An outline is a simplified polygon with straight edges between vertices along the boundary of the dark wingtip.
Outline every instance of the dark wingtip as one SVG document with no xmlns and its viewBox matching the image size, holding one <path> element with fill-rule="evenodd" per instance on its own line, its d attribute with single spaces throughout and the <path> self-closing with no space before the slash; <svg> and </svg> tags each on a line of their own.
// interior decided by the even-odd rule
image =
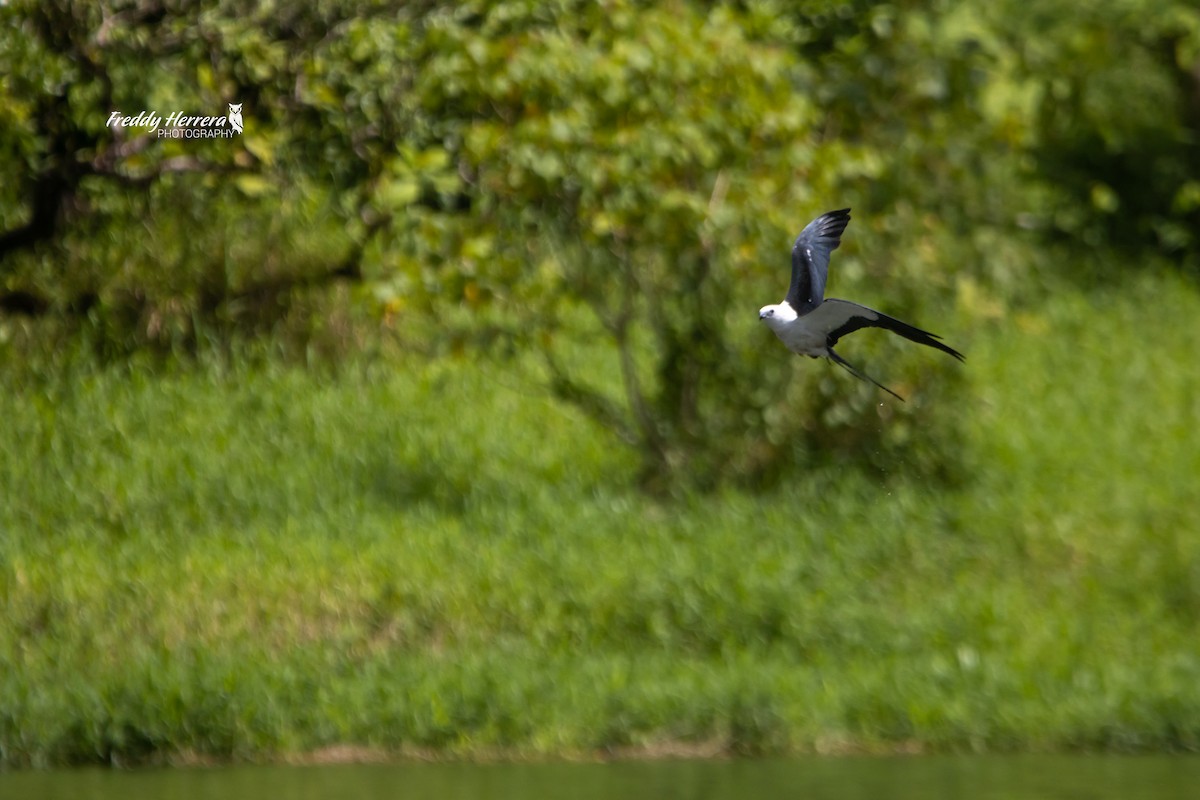
<svg viewBox="0 0 1200 800">
<path fill-rule="evenodd" d="M 828 212 L 822 216 L 829 221 L 835 221 L 840 224 L 843 230 L 851 219 L 851 208 L 844 208 Z"/>
<path fill-rule="evenodd" d="M 845 208 L 827 212 L 817 219 L 827 223 L 835 223 L 839 225 L 841 230 L 844 230 L 851 218 L 851 208 Z"/>
<path fill-rule="evenodd" d="M 832 250 L 837 249 L 840 244 L 841 238 L 850 221 L 850 208 L 846 208 L 827 212 L 817 217 L 799 236 L 804 239 L 806 232 L 810 236 L 809 241 L 815 239 L 824 243 Z M 799 237 L 796 244 L 800 243 Z"/>
<path fill-rule="evenodd" d="M 793 247 L 793 253 L 803 243 L 812 244 L 819 241 L 827 245 L 830 250 L 836 249 L 840 243 L 840 239 L 850 220 L 850 208 L 845 208 L 824 213 L 815 218 L 798 234 Z"/>
</svg>

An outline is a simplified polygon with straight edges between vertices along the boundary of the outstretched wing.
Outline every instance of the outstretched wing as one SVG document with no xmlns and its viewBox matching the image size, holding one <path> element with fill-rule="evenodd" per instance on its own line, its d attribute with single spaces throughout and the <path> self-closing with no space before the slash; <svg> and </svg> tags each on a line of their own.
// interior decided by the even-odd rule
<svg viewBox="0 0 1200 800">
<path fill-rule="evenodd" d="M 795 241 L 792 252 L 792 264 L 791 283 L 786 297 L 786 301 L 800 316 L 822 305 L 831 253 L 839 246 L 841 236 L 850 220 L 850 208 L 826 213 L 815 219 L 804 228 Z"/>
<path fill-rule="evenodd" d="M 821 306 L 820 321 L 827 337 L 827 343 L 830 348 L 837 343 L 840 338 L 866 327 L 875 327 L 885 329 L 918 343 L 935 348 L 952 356 L 961 361 L 965 361 L 965 356 L 939 340 L 939 336 L 915 327 L 890 316 L 861 305 L 844 300 L 830 299 Z"/>
</svg>

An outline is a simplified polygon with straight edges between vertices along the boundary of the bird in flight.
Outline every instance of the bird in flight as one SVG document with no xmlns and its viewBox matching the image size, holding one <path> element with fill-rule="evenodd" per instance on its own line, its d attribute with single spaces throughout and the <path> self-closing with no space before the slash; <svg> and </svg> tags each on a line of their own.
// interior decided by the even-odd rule
<svg viewBox="0 0 1200 800">
<path fill-rule="evenodd" d="M 963 355 L 940 341 L 940 337 L 875 310 L 849 301 L 824 297 L 831 252 L 839 246 L 841 236 L 850 221 L 850 209 L 841 209 L 821 215 L 806 226 L 795 241 L 792 252 L 791 283 L 784 302 L 760 308 L 759 316 L 792 352 L 814 358 L 826 357 L 847 370 L 856 377 L 871 383 L 902 401 L 902 397 L 845 361 L 833 348 L 842 337 L 865 327 L 883 328 L 918 343 L 938 349 L 961 361 L 965 360 Z"/>
</svg>

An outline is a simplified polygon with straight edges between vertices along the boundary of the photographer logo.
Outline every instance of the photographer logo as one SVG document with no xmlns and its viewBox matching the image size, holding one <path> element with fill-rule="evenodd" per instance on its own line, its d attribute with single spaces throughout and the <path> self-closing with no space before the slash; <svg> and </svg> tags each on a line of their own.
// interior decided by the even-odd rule
<svg viewBox="0 0 1200 800">
<path fill-rule="evenodd" d="M 119 110 L 111 112 L 106 122 L 107 128 L 142 128 L 160 138 L 193 139 L 232 138 L 243 133 L 242 103 L 229 103 L 227 115 L 217 116 L 194 115 L 181 111 L 174 111 L 164 115 L 154 111 L 144 110 L 135 115 L 127 115 Z"/>
</svg>

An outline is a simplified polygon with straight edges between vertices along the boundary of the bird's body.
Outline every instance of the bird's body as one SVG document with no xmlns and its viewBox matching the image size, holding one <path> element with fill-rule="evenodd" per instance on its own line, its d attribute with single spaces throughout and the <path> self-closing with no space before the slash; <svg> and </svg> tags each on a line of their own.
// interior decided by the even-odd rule
<svg viewBox="0 0 1200 800">
<path fill-rule="evenodd" d="M 899 399 L 904 399 L 846 362 L 832 349 L 841 337 L 865 327 L 876 327 L 889 330 L 911 340 L 940 350 L 962 361 L 962 354 L 939 341 L 937 336 L 867 307 L 849 301 L 823 298 L 831 252 L 840 245 L 840 238 L 850 219 L 849 208 L 823 214 L 805 227 L 794 244 L 792 255 L 792 281 L 784 302 L 762 307 L 759 316 L 791 351 L 803 355 L 829 358 L 861 379 L 870 382 Z"/>
</svg>

